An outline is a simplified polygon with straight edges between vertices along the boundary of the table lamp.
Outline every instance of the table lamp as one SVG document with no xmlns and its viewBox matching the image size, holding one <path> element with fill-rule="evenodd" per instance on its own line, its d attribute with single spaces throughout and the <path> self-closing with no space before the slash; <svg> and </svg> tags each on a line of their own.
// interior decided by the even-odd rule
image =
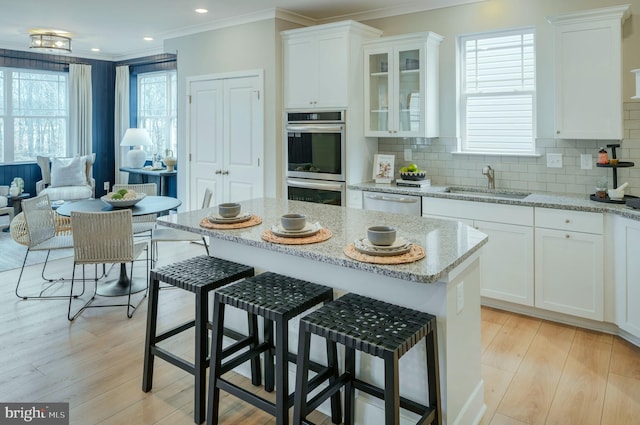
<svg viewBox="0 0 640 425">
<path fill-rule="evenodd" d="M 127 166 L 131 168 L 143 168 L 146 161 L 146 154 L 144 150 L 142 150 L 142 146 L 152 145 L 151 139 L 146 129 L 142 128 L 128 128 L 119 146 L 131 146 L 134 148 L 127 152 Z"/>
</svg>

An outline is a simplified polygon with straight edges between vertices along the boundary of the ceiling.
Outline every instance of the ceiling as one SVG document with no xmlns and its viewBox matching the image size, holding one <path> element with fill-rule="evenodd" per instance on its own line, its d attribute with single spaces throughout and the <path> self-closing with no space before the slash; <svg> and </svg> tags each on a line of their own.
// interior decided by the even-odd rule
<svg viewBox="0 0 640 425">
<path fill-rule="evenodd" d="M 28 51 L 29 31 L 34 28 L 71 32 L 73 56 L 110 60 L 120 60 L 154 54 L 162 52 L 163 40 L 232 25 L 280 16 L 307 25 L 311 25 L 345 19 L 365 20 L 463 4 L 482 0 L 156 0 L 12 0 L 3 2 L 0 18 L 0 48 Z M 194 13 L 196 8 L 209 9 L 207 14 Z M 154 41 L 144 41 L 145 36 L 153 37 Z M 98 47 L 98 52 L 90 51 Z"/>
</svg>

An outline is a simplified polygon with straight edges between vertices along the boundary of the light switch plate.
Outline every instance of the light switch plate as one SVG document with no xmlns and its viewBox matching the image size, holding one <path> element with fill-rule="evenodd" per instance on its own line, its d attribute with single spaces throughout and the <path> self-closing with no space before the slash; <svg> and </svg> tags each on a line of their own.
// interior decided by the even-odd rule
<svg viewBox="0 0 640 425">
<path fill-rule="evenodd" d="M 547 167 L 550 168 L 561 168 L 563 167 L 563 163 L 562 154 L 554 153 L 547 153 Z"/>
<path fill-rule="evenodd" d="M 588 169 L 592 169 L 593 167 L 593 159 L 592 155 L 588 154 L 581 154 L 580 157 L 581 165 L 581 169 L 585 170 Z"/>
<path fill-rule="evenodd" d="M 412 150 L 407 148 L 408 149 L 404 149 L 404 160 L 407 161 L 411 161 L 412 159 Z"/>
</svg>

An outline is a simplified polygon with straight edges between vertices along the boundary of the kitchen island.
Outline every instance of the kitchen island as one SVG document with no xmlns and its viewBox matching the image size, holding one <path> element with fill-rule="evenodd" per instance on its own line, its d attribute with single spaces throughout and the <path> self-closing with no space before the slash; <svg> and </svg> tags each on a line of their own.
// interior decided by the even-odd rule
<svg viewBox="0 0 640 425">
<path fill-rule="evenodd" d="M 443 423 L 451 425 L 478 424 L 484 412 L 483 385 L 481 374 L 480 308 L 480 268 L 481 248 L 487 241 L 486 235 L 460 222 L 367 211 L 295 201 L 268 199 L 255 199 L 241 203 L 243 211 L 248 211 L 262 218 L 262 223 L 253 227 L 220 230 L 200 227 L 200 220 L 215 212 L 215 208 L 180 213 L 159 218 L 159 224 L 210 236 L 210 255 L 254 266 L 258 272 L 267 270 L 333 287 L 337 296 L 349 291 L 434 314 L 437 318 Z M 382 265 L 359 262 L 346 256 L 342 250 L 355 240 L 366 236 L 366 229 L 373 225 L 393 225 L 399 236 L 423 247 L 427 257 L 413 263 L 394 265 Z M 262 233 L 278 223 L 281 214 L 293 212 L 305 214 L 309 222 L 318 222 L 332 233 L 332 237 L 324 242 L 304 245 L 287 245 L 268 242 L 262 239 Z M 424 344 L 418 344 L 400 360 L 400 390 L 406 397 L 420 401 L 427 400 Z M 357 422 L 363 424 L 378 424 L 383 403 L 360 393 L 357 406 Z M 360 377 L 381 386 L 383 381 L 383 366 L 380 360 L 363 354 L 357 361 Z M 292 323 L 290 330 L 291 351 L 295 351 L 297 340 L 297 323 Z M 243 331 L 245 315 L 239 314 L 231 319 Z M 312 356 L 323 352 L 322 341 L 314 341 Z M 416 420 L 411 413 L 403 412 L 403 423 Z M 290 373 L 293 378 L 295 366 L 290 364 Z"/>
</svg>

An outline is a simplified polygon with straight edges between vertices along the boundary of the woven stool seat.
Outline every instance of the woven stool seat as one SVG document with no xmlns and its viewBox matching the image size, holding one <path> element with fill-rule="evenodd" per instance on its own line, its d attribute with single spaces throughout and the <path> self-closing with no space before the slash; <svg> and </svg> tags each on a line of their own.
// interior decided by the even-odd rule
<svg viewBox="0 0 640 425">
<path fill-rule="evenodd" d="M 289 392 L 288 361 L 295 361 L 295 356 L 289 353 L 288 335 L 289 331 L 288 324 L 291 319 L 319 304 L 329 302 L 333 299 L 333 288 L 270 272 L 266 272 L 220 289 L 214 294 L 214 324 L 212 341 L 207 424 L 214 425 L 218 423 L 218 412 L 221 389 L 275 416 L 277 425 L 286 425 L 289 421 L 289 409 L 293 404 L 294 397 Z M 226 306 L 234 307 L 264 318 L 264 342 L 250 351 L 223 363 L 222 334 Z M 257 358 L 264 352 L 265 391 L 270 392 L 276 389 L 275 404 L 223 378 L 222 375 L 248 360 Z M 327 379 L 331 384 L 338 377 L 336 344 L 327 340 L 327 366 L 311 362 L 309 367 L 317 373 L 317 379 L 308 384 L 313 389 Z M 341 422 L 341 408 L 338 394 L 331 398 L 332 421 L 337 424 Z"/>
<path fill-rule="evenodd" d="M 436 332 L 436 316 L 356 294 L 349 293 L 301 318 L 298 350 L 294 418 L 294 424 L 298 425 L 306 421 L 306 416 L 324 401 L 345 386 L 345 425 L 354 424 L 356 389 L 384 400 L 385 404 L 385 424 L 394 425 L 400 423 L 399 409 L 404 408 L 420 415 L 419 424 L 442 424 Z M 307 396 L 313 390 L 307 384 L 310 343 L 312 333 L 345 346 L 345 371 L 338 379 L 340 385 L 330 387 L 308 400 Z M 398 361 L 404 354 L 421 341 L 425 341 L 429 400 L 427 406 L 399 396 Z M 384 359 L 384 389 L 356 378 L 355 350 Z"/>
<path fill-rule="evenodd" d="M 202 255 L 155 269 L 150 272 L 150 289 L 145 346 L 145 353 L 142 389 L 145 393 L 152 390 L 154 362 L 156 356 L 194 375 L 194 423 L 201 423 L 205 420 L 206 408 L 206 369 L 209 364 L 208 354 L 209 302 L 209 293 L 232 282 L 255 275 L 253 267 L 213 257 Z M 195 294 L 195 318 L 159 334 L 157 332 L 158 301 L 160 281 Z M 193 363 L 182 358 L 156 344 L 195 326 L 195 350 Z M 236 340 L 240 346 L 254 347 L 258 344 L 257 329 L 257 317 L 249 315 L 248 336 L 232 330 L 225 330 L 225 334 Z M 259 385 L 261 381 L 259 358 L 252 362 L 252 380 L 255 385 Z"/>
<path fill-rule="evenodd" d="M 435 324 L 435 317 L 430 314 L 402 307 L 352 293 L 348 293 L 322 308 L 311 313 L 303 318 L 305 325 L 309 327 L 311 332 L 320 336 L 331 339 L 344 345 L 378 357 L 383 357 L 386 352 L 393 351 L 400 357 L 432 331 Z"/>
<path fill-rule="evenodd" d="M 150 273 L 151 280 L 158 280 L 191 292 L 195 292 L 205 286 L 212 285 L 219 287 L 235 281 L 245 277 L 253 276 L 254 272 L 252 267 L 237 263 L 205 255 L 201 255 L 193 258 L 154 269 Z"/>
<path fill-rule="evenodd" d="M 267 272 L 234 285 L 220 289 L 216 294 L 224 304 L 239 308 L 272 320 L 282 317 L 287 320 L 326 300 L 331 299 L 333 292 L 332 288 L 269 272 Z"/>
</svg>

